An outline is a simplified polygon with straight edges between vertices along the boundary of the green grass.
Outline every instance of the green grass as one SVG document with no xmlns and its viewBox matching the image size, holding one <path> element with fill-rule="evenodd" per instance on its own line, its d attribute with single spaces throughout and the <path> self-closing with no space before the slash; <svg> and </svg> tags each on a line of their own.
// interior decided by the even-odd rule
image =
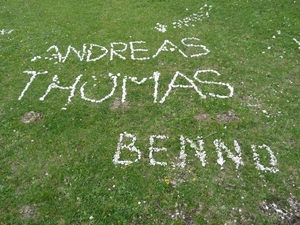
<svg viewBox="0 0 300 225">
<path fill-rule="evenodd" d="M 100 1 L 90 0 L 40 1 L 2 0 L 0 4 L 0 32 L 0 63 L 0 224 L 230 224 L 299 224 L 300 207 L 293 206 L 300 201 L 299 152 L 300 122 L 299 73 L 300 47 L 293 39 L 300 41 L 299 2 L 290 0 L 268 1 L 194 1 L 190 0 L 162 1 Z M 81 51 L 85 43 L 88 50 L 93 43 L 108 48 L 108 55 L 95 62 L 81 61 L 72 51 L 64 63 L 47 60 L 55 51 L 46 51 L 51 46 L 56 45 L 64 57 L 69 45 Z M 135 146 L 141 151 L 141 159 L 127 166 L 114 164 L 113 159 L 118 147 L 119 137 L 126 132 L 136 136 Z M 278 173 L 260 171 L 256 168 L 251 145 L 259 146 L 264 144 L 269 146 L 276 156 Z M 198 136 L 203 138 L 207 164 L 204 168 L 187 141 L 185 168 L 173 167 L 172 163 L 180 163 L 181 135 L 196 142 Z M 234 154 L 234 139 L 239 143 L 244 165 L 236 169 L 236 165 L 223 150 L 225 162 L 221 171 L 214 140 L 221 139 Z M 167 39 L 189 56 L 203 51 L 183 45 L 180 40 L 192 37 L 201 39 L 187 42 L 205 46 L 211 52 L 200 57 L 186 58 L 178 51 L 160 52 L 156 58 L 152 58 Z M 159 103 L 167 91 L 176 71 L 180 71 L 208 96 L 203 100 L 194 89 L 173 88 L 163 103 Z M 204 4 L 212 5 L 208 16 L 188 27 L 173 29 L 172 23 L 199 11 Z M 198 76 L 199 80 L 228 83 L 234 88 L 234 96 L 224 99 L 209 97 L 208 92 L 227 96 L 228 90 L 225 86 L 199 84 L 193 77 L 197 70 L 217 70 L 221 76 L 211 73 L 203 73 Z M 70 90 L 51 90 L 42 102 L 38 99 L 44 95 L 54 76 L 58 76 L 61 86 L 71 87 L 80 73 L 81 77 L 69 104 Z M 81 99 L 80 87 L 86 82 L 85 93 L 88 98 L 100 99 L 111 93 L 113 82 L 108 73 L 119 74 L 114 95 L 99 104 Z M 169 138 L 163 140 L 155 139 L 153 147 L 164 148 L 168 150 L 152 153 L 157 161 L 166 162 L 168 166 L 150 165 L 149 153 L 151 135 L 164 135 Z M 110 61 L 110 49 L 113 42 L 127 43 L 127 50 L 119 53 L 127 60 L 123 60 L 116 56 Z M 151 57 L 145 61 L 132 60 L 129 45 L 131 41 L 145 41 L 135 45 L 135 49 L 148 49 L 148 52 L 136 52 L 136 57 Z M 37 76 L 19 101 L 20 96 L 31 76 L 23 71 L 48 71 L 48 74 Z M 22 116 L 30 111 L 39 112 L 42 116 L 38 121 L 27 123 L 22 122 Z M 135 160 L 138 155 L 123 148 L 120 160 Z M 269 166 L 270 156 L 266 150 L 258 150 L 262 165 Z M 157 103 L 154 102 L 155 81 L 150 78 L 156 70 L 160 73 L 157 91 Z M 122 103 L 122 86 L 126 75 L 127 79 L 126 101 Z M 139 85 L 132 82 L 129 77 L 147 78 L 144 84 Z M 167 31 L 162 33 L 153 28 L 159 23 L 167 25 Z M 190 85 L 183 77 L 179 77 L 174 84 Z M 92 58 L 104 52 L 94 46 Z M 284 216 L 276 211 L 272 204 L 288 213 Z M 132 139 L 124 137 L 124 145 L 129 145 Z M 120 44 L 114 46 L 120 50 L 124 47 Z M 33 63 L 34 56 L 42 57 Z"/>
</svg>

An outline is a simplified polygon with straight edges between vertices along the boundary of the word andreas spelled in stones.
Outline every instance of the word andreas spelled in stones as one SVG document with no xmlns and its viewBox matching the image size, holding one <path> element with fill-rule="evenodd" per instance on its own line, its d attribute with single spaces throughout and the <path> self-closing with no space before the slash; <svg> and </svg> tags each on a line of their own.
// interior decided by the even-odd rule
<svg viewBox="0 0 300 225">
<path fill-rule="evenodd" d="M 49 60 L 55 60 L 55 64 L 60 63 L 64 63 L 72 52 L 77 56 L 80 61 L 93 62 L 97 61 L 109 55 L 109 60 L 111 61 L 117 58 L 124 60 L 126 60 L 126 52 L 130 51 L 130 60 L 149 60 L 152 58 L 156 58 L 162 52 L 178 52 L 182 57 L 189 58 L 199 57 L 205 55 L 206 55 L 210 52 L 207 47 L 198 43 L 200 39 L 193 37 L 188 38 L 184 38 L 180 41 L 185 48 L 190 48 L 199 49 L 199 52 L 195 52 L 191 54 L 186 53 L 177 46 L 172 41 L 166 40 L 158 47 L 154 55 L 147 55 L 148 50 L 146 41 L 130 41 L 129 43 L 121 42 L 111 42 L 109 47 L 102 46 L 97 44 L 83 44 L 82 49 L 78 50 L 70 45 L 68 46 L 65 54 L 61 53 L 60 49 L 55 44 L 47 49 L 47 53 L 55 52 L 48 56 L 44 57 L 44 59 Z M 36 56 L 30 60 L 33 62 L 43 58 L 40 56 Z"/>
<path fill-rule="evenodd" d="M 140 149 L 136 146 L 136 142 L 137 138 L 134 134 L 124 132 L 120 134 L 116 152 L 114 153 L 113 163 L 116 164 L 129 165 L 140 160 L 142 153 Z M 204 168 L 207 164 L 206 158 L 207 156 L 206 152 L 204 149 L 204 141 L 201 137 L 197 136 L 197 141 L 188 138 L 180 134 L 180 153 L 178 158 L 180 162 L 176 163 L 172 163 L 173 167 L 185 168 L 186 164 L 186 156 L 187 158 L 186 148 L 188 147 L 194 151 L 193 156 L 199 159 Z M 277 160 L 274 153 L 269 146 L 264 144 L 262 145 L 250 145 L 253 153 L 253 158 L 256 169 L 260 171 L 275 173 L 279 172 L 279 169 L 277 167 Z M 241 149 L 238 142 L 234 139 L 234 151 L 230 150 L 221 139 L 217 139 L 213 141 L 218 159 L 217 160 L 217 164 L 219 164 L 222 170 L 226 161 L 223 156 L 223 153 L 227 154 L 227 158 L 232 160 L 235 164 L 237 170 L 240 166 L 244 166 Z M 155 160 L 155 155 L 160 152 L 167 152 L 167 148 L 163 147 L 159 147 L 155 146 L 155 140 L 160 140 L 159 145 L 163 144 L 160 142 L 169 138 L 168 136 L 164 135 L 151 135 L 149 139 L 149 146 L 148 157 L 151 165 L 156 166 L 166 166 L 169 164 L 167 162 L 163 162 Z M 265 150 L 270 157 L 269 165 L 262 165 L 261 160 L 260 154 Z M 123 159 L 122 153 L 127 152 L 132 153 L 136 155 L 135 161 Z"/>
</svg>

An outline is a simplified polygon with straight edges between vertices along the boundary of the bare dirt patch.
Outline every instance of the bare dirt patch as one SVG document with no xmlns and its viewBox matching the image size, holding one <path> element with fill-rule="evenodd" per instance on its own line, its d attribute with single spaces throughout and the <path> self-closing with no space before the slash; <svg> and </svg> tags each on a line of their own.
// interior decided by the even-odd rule
<svg viewBox="0 0 300 225">
<path fill-rule="evenodd" d="M 27 123 L 31 123 L 33 122 L 37 123 L 41 122 L 44 118 L 43 114 L 39 112 L 31 111 L 26 113 L 22 116 L 22 119 L 21 117 L 22 122 Z"/>
<path fill-rule="evenodd" d="M 213 117 L 209 114 L 204 111 L 200 111 L 199 113 L 194 116 L 195 119 L 200 122 L 204 122 L 204 121 L 208 122 L 212 120 L 216 120 L 217 122 L 222 123 L 234 122 L 238 121 L 239 118 L 236 112 L 232 110 L 228 110 L 228 111 L 216 113 L 218 114 L 214 117 Z"/>
<path fill-rule="evenodd" d="M 216 120 L 221 123 L 233 122 L 238 121 L 239 118 L 238 117 L 234 110 L 229 110 L 227 111 L 222 113 L 218 113 L 216 117 Z"/>
<path fill-rule="evenodd" d="M 27 206 L 23 206 L 20 211 L 20 213 L 24 219 L 31 219 L 35 220 L 37 218 L 38 214 L 37 209 L 36 211 L 36 206 L 34 205 L 25 205 Z"/>
<path fill-rule="evenodd" d="M 209 121 L 210 119 L 210 115 L 207 113 L 203 111 L 200 111 L 199 113 L 194 116 L 194 118 L 198 121 L 202 122 L 203 121 Z"/>
<path fill-rule="evenodd" d="M 120 98 L 115 98 L 115 99 L 110 105 L 110 109 L 114 111 L 120 109 L 129 109 L 129 106 L 128 101 L 127 101 L 123 103 Z"/>
</svg>

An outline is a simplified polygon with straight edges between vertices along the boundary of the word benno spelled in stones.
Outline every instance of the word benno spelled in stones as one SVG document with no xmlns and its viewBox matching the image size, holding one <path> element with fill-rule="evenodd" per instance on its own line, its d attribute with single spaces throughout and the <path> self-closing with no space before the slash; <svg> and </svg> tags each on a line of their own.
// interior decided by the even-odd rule
<svg viewBox="0 0 300 225">
<path fill-rule="evenodd" d="M 137 136 L 123 131 L 120 135 L 113 161 L 116 165 L 117 164 L 129 165 L 135 162 L 138 162 L 141 158 L 142 152 L 136 145 Z M 207 156 L 206 152 L 204 149 L 204 140 L 199 136 L 197 137 L 197 141 L 188 138 L 183 135 L 180 135 L 180 152 L 178 157 L 180 162 L 171 164 L 174 167 L 185 168 L 187 159 L 186 161 L 187 156 L 186 152 L 187 144 L 194 152 L 191 154 L 195 157 L 199 159 L 204 168 L 207 164 L 206 158 Z M 276 173 L 280 170 L 277 167 L 277 160 L 274 153 L 269 146 L 264 144 L 259 146 L 255 145 L 251 145 L 253 156 L 254 163 L 257 170 L 262 171 Z M 244 166 L 244 163 L 242 159 L 242 154 L 240 146 L 238 142 L 234 139 L 234 151 L 231 151 L 221 139 L 217 139 L 213 141 L 218 159 L 217 160 L 217 164 L 219 164 L 222 170 L 226 161 L 223 156 L 223 151 L 227 154 L 227 158 L 231 159 L 235 164 L 237 170 L 240 166 Z M 155 140 L 164 140 L 170 138 L 165 135 L 151 135 L 149 139 L 149 144 L 150 144 L 148 156 L 149 157 L 150 165 L 156 166 L 157 165 L 162 166 L 166 166 L 169 164 L 166 162 L 162 162 L 155 160 L 155 154 L 161 152 L 166 152 L 167 148 L 163 147 L 159 147 L 155 146 Z M 260 158 L 260 154 L 262 151 L 266 151 L 270 157 L 269 165 L 262 165 Z M 134 161 L 130 160 L 122 159 L 122 152 L 128 151 L 137 155 Z"/>
</svg>

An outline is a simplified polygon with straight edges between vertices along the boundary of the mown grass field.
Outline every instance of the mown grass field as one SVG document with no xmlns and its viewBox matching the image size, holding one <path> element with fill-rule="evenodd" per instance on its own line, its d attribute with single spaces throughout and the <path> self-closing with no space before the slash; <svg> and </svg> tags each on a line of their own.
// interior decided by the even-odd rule
<svg viewBox="0 0 300 225">
<path fill-rule="evenodd" d="M 300 128 L 300 91 L 300 2 L 292 0 L 230 1 L 154 0 L 148 1 L 126 0 L 97 1 L 59 0 L 42 1 L 2 0 L 0 4 L 0 224 L 228 224 L 300 224 Z"/>
</svg>

